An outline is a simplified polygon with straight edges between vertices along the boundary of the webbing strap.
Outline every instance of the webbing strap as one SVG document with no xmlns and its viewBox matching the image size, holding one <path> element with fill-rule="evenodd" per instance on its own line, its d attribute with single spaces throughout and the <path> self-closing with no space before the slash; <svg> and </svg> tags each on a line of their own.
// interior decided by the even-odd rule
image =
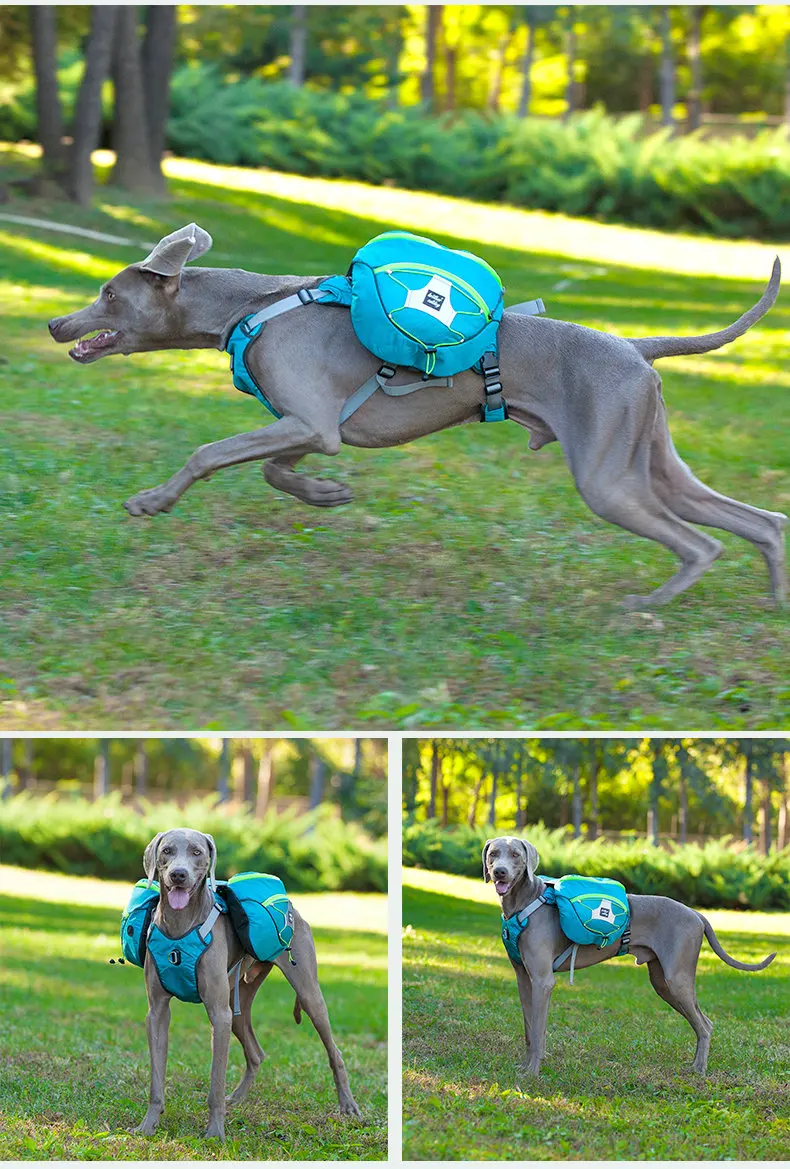
<svg viewBox="0 0 790 1169">
<path fill-rule="evenodd" d="M 541 297 L 536 299 L 519 303 L 508 307 L 504 311 L 524 315 L 537 315 L 545 312 L 545 306 Z"/>
<path fill-rule="evenodd" d="M 525 907 L 517 916 L 518 923 L 526 925 L 530 916 L 542 905 L 546 903 L 544 896 L 539 896 Z"/>
<path fill-rule="evenodd" d="M 395 366 L 383 365 L 376 373 L 351 394 L 342 407 L 338 422 L 342 424 L 353 415 L 380 387 L 388 396 L 395 397 L 408 395 L 429 385 L 447 387 L 451 388 L 453 383 L 452 377 L 422 379 L 418 381 L 392 386 L 389 381 L 398 372 Z"/>
<path fill-rule="evenodd" d="M 572 943 L 553 961 L 553 969 L 555 972 L 560 969 L 566 960 L 571 956 L 571 983 L 573 974 L 573 967 L 575 960 L 576 952 L 578 949 L 578 944 Z"/>
<path fill-rule="evenodd" d="M 275 302 L 247 319 L 247 328 L 251 329 L 299 306 L 322 300 L 329 293 L 318 289 L 303 289 L 298 292 Z"/>
<path fill-rule="evenodd" d="M 233 967 L 228 972 L 229 978 L 235 975 L 234 986 L 234 995 L 233 1012 L 234 1016 L 240 1015 L 240 1003 L 239 988 L 241 967 L 243 959 L 239 959 Z"/>
<path fill-rule="evenodd" d="M 205 941 L 221 913 L 219 906 L 215 903 L 212 909 L 202 925 L 197 929 L 201 940 Z"/>
</svg>

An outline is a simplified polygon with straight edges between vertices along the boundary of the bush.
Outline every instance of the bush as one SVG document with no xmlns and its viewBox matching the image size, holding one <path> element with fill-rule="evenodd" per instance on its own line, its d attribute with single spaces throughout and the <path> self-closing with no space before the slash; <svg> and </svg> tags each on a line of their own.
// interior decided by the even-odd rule
<svg viewBox="0 0 790 1169">
<path fill-rule="evenodd" d="M 610 877 L 621 881 L 629 893 L 665 895 L 701 908 L 723 908 L 765 910 L 790 910 L 790 848 L 765 858 L 751 848 L 734 848 L 729 838 L 698 845 L 676 846 L 669 852 L 643 842 L 626 844 L 600 840 L 593 843 L 569 837 L 565 829 L 549 830 L 542 825 L 528 827 L 526 834 L 540 854 L 540 871 L 554 877 L 574 872 L 593 877 Z M 433 821 L 408 824 L 404 829 L 403 864 L 473 877 L 482 877 L 481 857 L 487 831 L 464 826 L 446 830 Z"/>
<path fill-rule="evenodd" d="M 0 853 L 3 863 L 66 873 L 136 881 L 142 874 L 143 849 L 158 831 L 184 823 L 213 835 L 218 848 L 218 876 L 225 878 L 244 870 L 270 871 L 281 877 L 289 891 L 387 891 L 387 842 L 374 842 L 324 809 L 301 815 L 286 813 L 258 820 L 244 812 L 228 812 L 219 807 L 216 798 L 192 801 L 182 808 L 173 803 L 142 803 L 139 812 L 121 803 L 117 794 L 91 803 L 85 799 L 63 800 L 54 796 L 36 797 L 23 793 L 0 804 Z"/>
</svg>

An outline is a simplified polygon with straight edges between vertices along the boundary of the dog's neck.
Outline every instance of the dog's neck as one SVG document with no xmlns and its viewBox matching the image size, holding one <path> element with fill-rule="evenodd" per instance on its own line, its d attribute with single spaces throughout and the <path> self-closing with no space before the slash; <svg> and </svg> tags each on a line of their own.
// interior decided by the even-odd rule
<svg viewBox="0 0 790 1169">
<path fill-rule="evenodd" d="M 521 879 L 512 886 L 500 900 L 503 917 L 508 918 L 523 909 L 534 900 L 541 895 L 546 886 L 544 881 L 535 875 L 530 876 L 526 869 Z"/>
<path fill-rule="evenodd" d="M 188 268 L 184 271 L 177 301 L 179 320 L 171 348 L 213 348 L 224 349 L 232 329 L 242 318 L 302 289 L 316 286 L 325 277 L 260 275 L 239 269 Z"/>
<path fill-rule="evenodd" d="M 205 879 L 195 888 L 186 907 L 180 910 L 174 909 L 169 905 L 166 892 L 162 889 L 158 906 L 154 919 L 156 925 L 166 936 L 175 938 L 183 936 L 204 922 L 214 905 L 214 896 Z"/>
</svg>

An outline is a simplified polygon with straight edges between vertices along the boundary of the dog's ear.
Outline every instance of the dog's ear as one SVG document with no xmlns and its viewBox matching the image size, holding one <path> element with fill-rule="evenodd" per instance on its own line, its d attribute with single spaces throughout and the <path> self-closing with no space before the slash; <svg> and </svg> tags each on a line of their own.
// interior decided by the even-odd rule
<svg viewBox="0 0 790 1169">
<path fill-rule="evenodd" d="M 149 889 L 156 875 L 158 856 L 158 846 L 164 834 L 160 831 L 147 846 L 144 852 L 143 859 L 143 867 L 145 875 L 148 880 Z"/>
<path fill-rule="evenodd" d="M 539 865 L 539 855 L 535 846 L 526 840 L 522 840 L 525 853 L 525 862 L 529 878 L 532 880 Z"/>
<path fill-rule="evenodd" d="M 486 840 L 482 850 L 482 860 L 483 878 L 485 882 L 490 882 L 491 878 L 488 872 L 487 863 L 487 855 L 488 849 L 494 838 Z"/>
<path fill-rule="evenodd" d="M 212 237 L 203 229 L 192 223 L 162 238 L 139 266 L 142 271 L 168 277 L 179 276 L 186 263 L 199 257 L 209 250 L 212 245 Z"/>
<path fill-rule="evenodd" d="M 211 834 L 203 833 L 209 847 L 210 863 L 208 879 L 208 884 L 212 891 L 216 891 L 216 865 L 217 853 L 215 841 Z"/>
</svg>

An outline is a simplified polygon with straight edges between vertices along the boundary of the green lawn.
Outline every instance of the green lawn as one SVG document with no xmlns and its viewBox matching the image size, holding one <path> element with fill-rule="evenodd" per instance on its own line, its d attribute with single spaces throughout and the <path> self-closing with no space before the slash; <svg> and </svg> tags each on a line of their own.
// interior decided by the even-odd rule
<svg viewBox="0 0 790 1169">
<path fill-rule="evenodd" d="M 499 937 L 498 905 L 487 887 L 464 878 L 406 870 L 404 877 L 404 1158 L 419 1160 L 785 1160 L 790 1142 L 787 1072 L 790 1055 L 790 914 L 707 913 L 727 951 L 744 960 L 757 960 L 773 949 L 780 954 L 766 971 L 750 974 L 726 967 L 704 942 L 698 969 L 699 1003 L 715 1024 L 706 1082 L 700 1083 L 689 1069 L 695 1048 L 691 1027 L 655 995 L 645 971 L 626 957 L 578 973 L 573 987 L 559 975 L 549 1017 L 547 1060 L 536 1082 L 519 1069 L 523 1048 L 522 1018 L 514 976 Z"/>
<path fill-rule="evenodd" d="M 258 403 L 232 389 L 225 356 L 214 352 L 147 354 L 81 368 L 48 338 L 46 321 L 92 300 L 99 284 L 162 234 L 195 218 L 216 237 L 206 263 L 273 271 L 342 272 L 359 243 L 398 223 L 480 252 L 501 271 L 512 301 L 543 295 L 553 316 L 627 334 L 706 331 L 729 323 L 757 298 L 771 269 L 770 247 L 673 237 L 430 196 L 172 161 L 169 201 L 133 206 L 120 194 L 101 187 L 93 210 L 39 201 L 6 203 L 0 212 L 60 220 L 140 240 L 139 250 L 0 221 L 0 308 L 3 318 L 0 424 L 0 726 L 18 728 L 377 727 L 777 728 L 787 722 L 790 622 L 769 605 L 763 561 L 751 546 L 725 534 L 726 553 L 699 585 L 656 615 L 624 613 L 618 603 L 624 592 L 646 593 L 675 570 L 669 553 L 596 519 L 577 496 L 557 444 L 531 453 L 521 427 L 469 426 L 386 452 L 353 451 L 311 463 L 354 487 L 355 503 L 334 511 L 316 511 L 271 490 L 255 465 L 221 473 L 185 496 L 172 515 L 133 521 L 121 508 L 126 497 L 167 477 L 199 444 L 262 424 Z M 786 339 L 790 316 L 786 296 L 761 325 L 725 352 L 661 363 L 674 440 L 697 474 L 718 489 L 766 508 L 790 510 L 790 402 Z"/>
<path fill-rule="evenodd" d="M 320 894 L 309 897 L 322 985 L 335 1032 L 363 1118 L 361 1123 L 339 1117 L 331 1074 L 322 1044 L 307 1018 L 298 1028 L 292 1018 L 293 993 L 276 970 L 258 994 L 254 1010 L 257 1033 L 268 1057 L 246 1102 L 228 1111 L 225 1145 L 204 1140 L 210 1060 L 210 1029 L 201 1006 L 173 1002 L 165 1114 L 156 1137 L 149 1139 L 128 1133 L 144 1116 L 148 1087 L 148 1061 L 145 1028 L 146 998 L 142 971 L 130 966 L 109 966 L 108 959 L 119 955 L 119 911 L 98 904 L 63 904 L 55 893 L 53 901 L 0 895 L 3 935 L 0 1028 L 0 1160 L 216 1160 L 310 1160 L 385 1159 L 387 1147 L 387 935 L 375 930 L 320 928 Z M 233 1087 L 244 1064 L 240 1046 L 232 1039 L 228 1084 Z M 346 916 L 352 917 L 359 899 L 350 895 Z M 338 895 L 331 895 L 331 913 L 336 916 Z"/>
</svg>

